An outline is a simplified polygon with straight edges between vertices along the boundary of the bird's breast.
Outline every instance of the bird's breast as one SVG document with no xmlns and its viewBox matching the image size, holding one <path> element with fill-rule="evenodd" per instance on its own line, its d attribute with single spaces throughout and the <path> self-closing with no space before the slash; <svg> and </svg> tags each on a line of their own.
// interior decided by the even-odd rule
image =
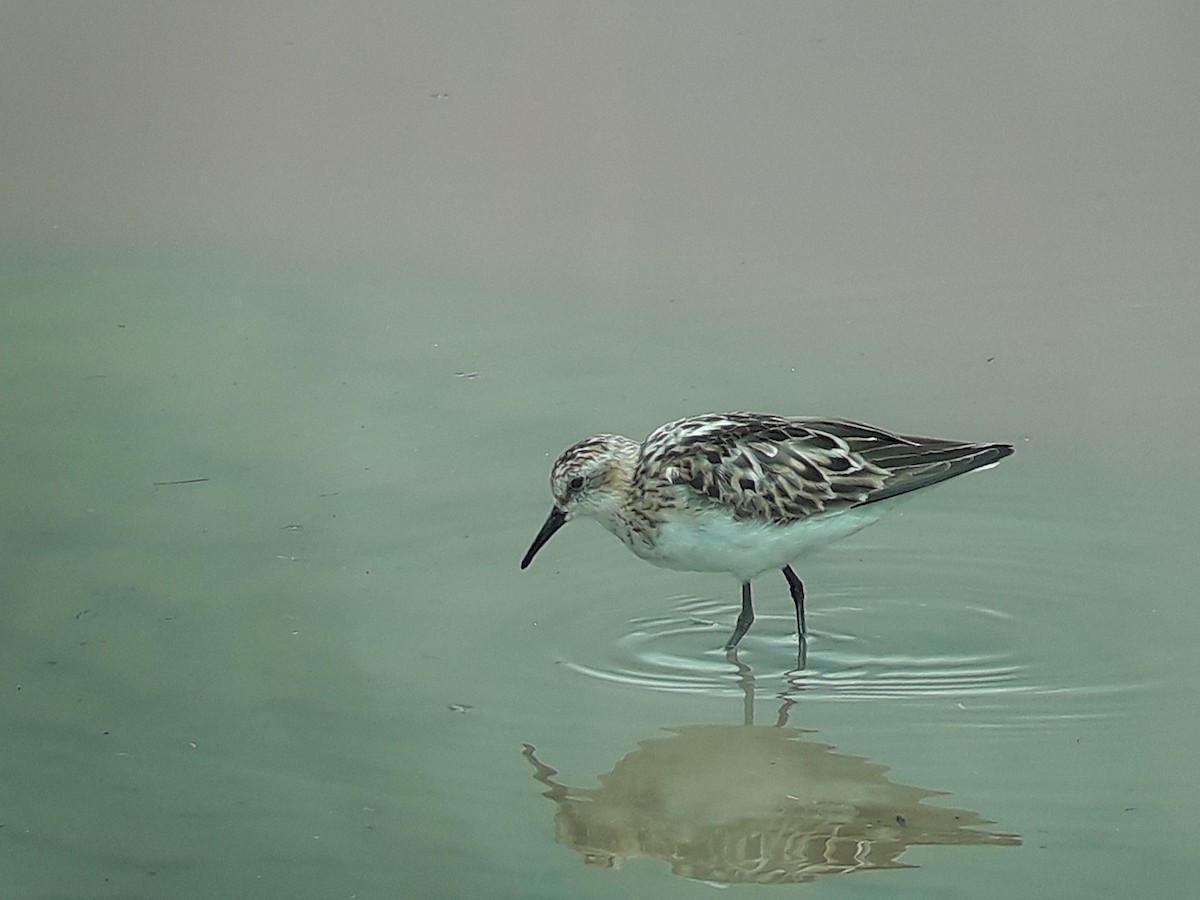
<svg viewBox="0 0 1200 900">
<path fill-rule="evenodd" d="M 650 541 L 633 541 L 630 546 L 638 556 L 662 567 L 685 571 L 727 572 L 746 582 L 763 571 L 782 567 L 802 555 L 853 533 L 877 520 L 882 512 L 867 507 L 850 509 L 785 524 L 754 520 L 735 519 L 719 511 L 687 511 L 687 515 L 668 516 L 658 525 Z"/>
</svg>

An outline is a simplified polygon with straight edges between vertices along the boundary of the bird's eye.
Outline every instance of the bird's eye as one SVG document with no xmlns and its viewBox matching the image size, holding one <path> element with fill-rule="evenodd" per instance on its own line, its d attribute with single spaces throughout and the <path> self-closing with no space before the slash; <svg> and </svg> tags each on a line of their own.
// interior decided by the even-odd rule
<svg viewBox="0 0 1200 900">
<path fill-rule="evenodd" d="M 571 491 L 578 491 L 584 486 L 584 478 L 581 476 L 574 476 L 569 482 L 568 486 Z"/>
</svg>

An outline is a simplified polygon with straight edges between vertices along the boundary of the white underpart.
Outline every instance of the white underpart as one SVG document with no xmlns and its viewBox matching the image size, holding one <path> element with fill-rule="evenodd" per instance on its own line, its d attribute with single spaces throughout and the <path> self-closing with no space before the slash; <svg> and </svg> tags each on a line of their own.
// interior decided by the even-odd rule
<svg viewBox="0 0 1200 900">
<path fill-rule="evenodd" d="M 659 527 L 655 545 L 650 547 L 633 543 L 632 548 L 638 556 L 661 567 L 684 571 L 730 573 L 745 583 L 764 571 L 779 569 L 803 555 L 849 535 L 878 520 L 891 504 L 886 502 L 841 511 L 785 525 L 734 519 L 717 510 L 688 510 L 686 517 L 670 518 Z"/>
</svg>

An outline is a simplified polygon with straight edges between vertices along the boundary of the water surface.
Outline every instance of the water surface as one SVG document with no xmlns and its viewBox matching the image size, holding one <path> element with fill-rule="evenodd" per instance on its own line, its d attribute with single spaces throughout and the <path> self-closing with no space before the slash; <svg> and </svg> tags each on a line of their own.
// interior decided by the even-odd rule
<svg viewBox="0 0 1200 900">
<path fill-rule="evenodd" d="M 222 10 L 13 6 L 0 29 L 0 189 L 6 213 L 0 227 L 0 598 L 0 896 L 15 898 L 697 897 L 720 884 L 747 895 L 777 880 L 826 897 L 1188 896 L 1196 837 L 1196 484 L 1186 473 L 1194 438 L 1198 212 L 1192 7 L 975 6 L 792 10 L 500 8 L 308 9 L 265 3 Z M 719 651 L 737 612 L 736 584 L 648 567 L 591 522 L 567 527 L 524 573 L 516 565 L 548 509 L 548 465 L 563 447 L 596 430 L 640 435 L 681 414 L 736 409 L 851 416 L 900 430 L 1017 444 L 1002 465 L 924 493 L 867 530 L 800 562 L 813 634 L 800 661 L 783 578 L 756 583 L 758 619 L 735 660 Z"/>
</svg>

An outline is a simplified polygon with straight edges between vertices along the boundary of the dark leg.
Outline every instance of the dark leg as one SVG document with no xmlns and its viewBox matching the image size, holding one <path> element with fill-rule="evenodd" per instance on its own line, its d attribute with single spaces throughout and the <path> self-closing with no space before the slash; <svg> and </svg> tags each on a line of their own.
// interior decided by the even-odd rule
<svg viewBox="0 0 1200 900">
<path fill-rule="evenodd" d="M 754 619 L 751 596 L 751 590 L 750 581 L 742 584 L 742 607 L 741 612 L 737 620 L 735 628 L 724 649 L 728 651 L 735 648 L 751 625 Z"/>
<path fill-rule="evenodd" d="M 803 584 L 790 565 L 785 565 L 782 569 L 783 574 L 787 580 L 790 592 L 795 606 L 798 635 L 801 639 L 807 635 L 805 616 L 804 602 L 805 594 Z"/>
</svg>

